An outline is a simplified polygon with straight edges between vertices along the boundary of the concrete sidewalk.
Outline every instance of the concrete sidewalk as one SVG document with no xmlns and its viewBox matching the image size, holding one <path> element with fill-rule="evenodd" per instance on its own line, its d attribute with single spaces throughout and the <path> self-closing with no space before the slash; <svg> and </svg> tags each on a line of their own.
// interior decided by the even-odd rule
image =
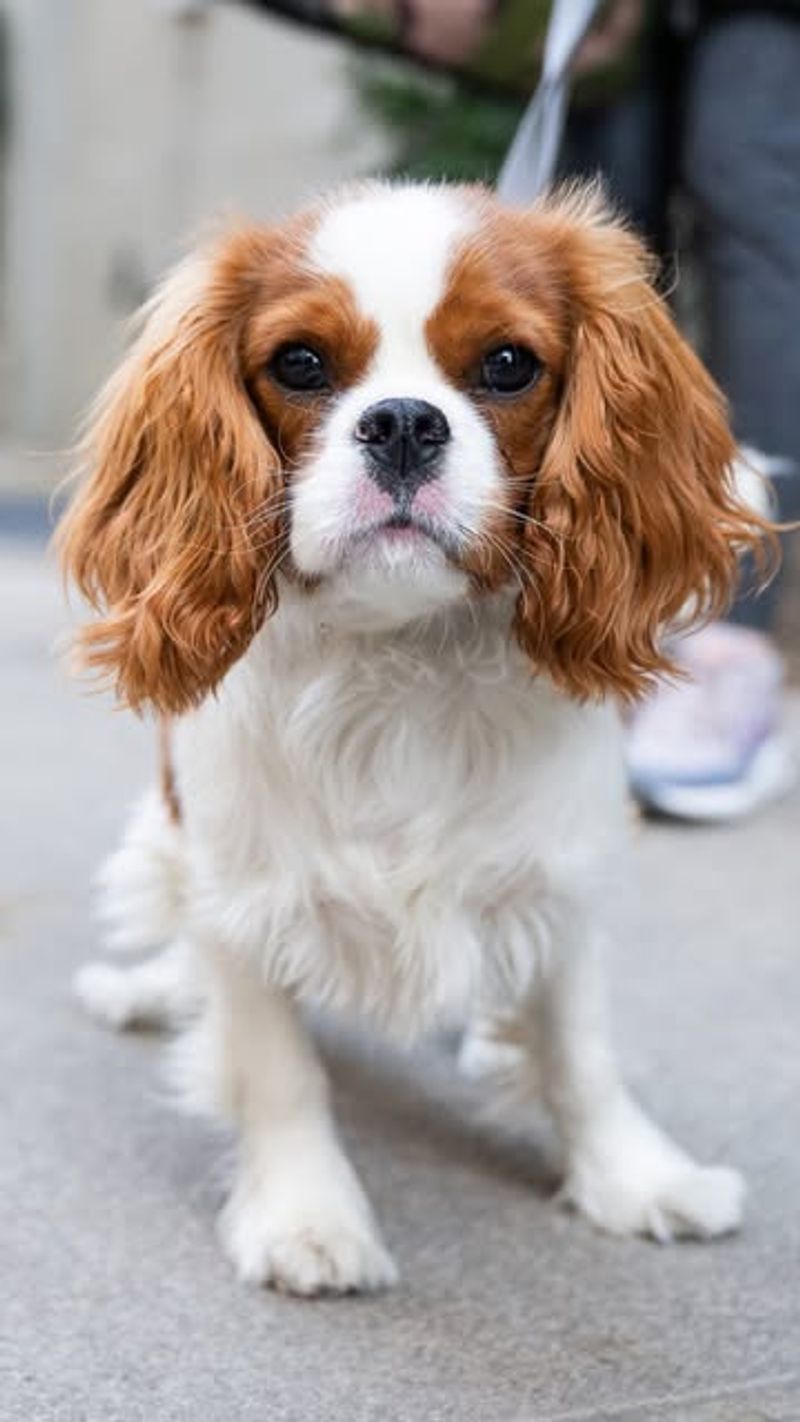
<svg viewBox="0 0 800 1422">
<path fill-rule="evenodd" d="M 95 948 L 88 903 L 89 878 L 153 761 L 149 731 L 68 683 L 52 661 L 52 643 L 64 620 L 59 588 L 35 543 L 0 550 L 0 664 L 3 673 L 0 938 L 0 1418 L 8 1422 L 370 1422 L 611 1422 L 797 1422 L 800 1404 L 800 793 L 749 827 L 712 831 L 646 827 L 634 847 L 639 893 L 625 916 L 613 966 L 619 1027 L 630 1078 L 659 1118 L 700 1155 L 740 1165 L 752 1187 L 747 1227 L 735 1241 L 669 1248 L 603 1237 L 551 1206 L 537 1120 L 517 1140 L 477 1121 L 473 1099 L 444 1058 L 429 1051 L 407 1061 L 346 1045 L 332 1048 L 343 1125 L 403 1275 L 397 1291 L 377 1299 L 302 1303 L 237 1286 L 215 1243 L 212 1224 L 223 1185 L 220 1144 L 207 1129 L 172 1114 L 160 1091 L 157 1044 L 150 1038 L 114 1038 L 85 1020 L 69 1000 L 69 975 Z M 800 741 L 800 702 L 791 718 Z"/>
</svg>

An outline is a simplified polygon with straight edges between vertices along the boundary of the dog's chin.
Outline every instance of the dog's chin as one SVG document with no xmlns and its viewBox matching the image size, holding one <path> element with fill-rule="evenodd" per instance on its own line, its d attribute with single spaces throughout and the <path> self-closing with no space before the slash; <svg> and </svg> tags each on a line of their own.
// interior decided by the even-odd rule
<svg viewBox="0 0 800 1422">
<path fill-rule="evenodd" d="M 335 566 L 320 582 L 319 593 L 326 606 L 326 611 L 342 625 L 365 631 L 375 631 L 401 627 L 421 618 L 426 618 L 462 600 L 469 594 L 468 576 L 456 565 L 444 539 L 418 525 L 392 522 L 373 529 L 355 532 L 347 541 Z"/>
</svg>

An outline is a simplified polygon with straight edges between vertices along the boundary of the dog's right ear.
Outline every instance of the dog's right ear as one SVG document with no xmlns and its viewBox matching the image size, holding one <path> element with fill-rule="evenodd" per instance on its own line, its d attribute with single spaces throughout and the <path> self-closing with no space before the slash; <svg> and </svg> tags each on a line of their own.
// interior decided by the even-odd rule
<svg viewBox="0 0 800 1422">
<path fill-rule="evenodd" d="M 113 683 L 122 701 L 136 709 L 149 705 L 163 713 L 179 713 L 200 702 L 238 658 L 277 599 L 270 569 L 277 564 L 282 530 L 283 476 L 280 461 L 250 403 L 240 368 L 240 347 L 254 264 L 268 259 L 271 234 L 257 231 L 236 235 L 178 267 L 149 304 L 141 336 L 97 402 L 82 449 L 82 485 L 61 524 L 56 541 L 64 569 L 101 615 L 78 634 L 82 662 Z"/>
<path fill-rule="evenodd" d="M 574 696 L 635 698 L 645 693 L 655 677 L 677 671 L 664 647 L 665 630 L 723 614 L 736 590 L 742 553 L 751 553 L 765 574 L 773 565 L 777 547 L 772 524 L 742 501 L 732 473 L 736 448 L 722 395 L 678 331 L 652 283 L 652 262 L 641 243 L 606 207 L 596 188 L 559 192 L 533 211 L 532 230 L 560 261 L 573 327 L 560 404 L 542 464 L 532 485 L 521 549 L 530 566 L 517 606 L 516 634 L 536 665 L 546 667 L 557 684 Z"/>
</svg>

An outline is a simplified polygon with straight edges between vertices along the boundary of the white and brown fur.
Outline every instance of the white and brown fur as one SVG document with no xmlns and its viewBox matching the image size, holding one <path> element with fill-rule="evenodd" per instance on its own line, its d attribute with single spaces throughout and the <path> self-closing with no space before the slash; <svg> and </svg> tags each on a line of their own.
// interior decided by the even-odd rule
<svg viewBox="0 0 800 1422">
<path fill-rule="evenodd" d="M 113 679 L 124 701 L 171 717 L 165 784 L 147 795 L 103 873 L 102 910 L 113 944 L 160 952 L 137 966 L 89 965 L 78 978 L 82 998 L 115 1026 L 143 1019 L 182 1023 L 181 1074 L 188 1099 L 235 1122 L 240 1147 L 236 1177 L 221 1218 L 221 1239 L 240 1277 L 307 1294 L 389 1285 L 396 1271 L 332 1119 L 327 1083 L 302 1016 L 303 1004 L 324 1005 L 411 1038 L 443 1022 L 501 1016 L 539 1078 L 564 1149 L 565 1197 L 597 1225 L 618 1233 L 718 1235 L 738 1227 L 744 1187 L 734 1170 L 697 1164 L 648 1120 L 621 1083 L 607 1032 L 599 962 L 602 890 L 625 831 L 625 787 L 614 699 L 638 695 L 666 663 L 659 634 L 684 609 L 718 609 L 732 591 L 738 550 L 759 543 L 764 527 L 738 503 L 729 481 L 733 447 L 720 397 L 653 292 L 644 251 L 592 194 L 562 194 L 515 215 L 478 190 L 371 185 L 341 194 L 281 229 L 241 231 L 185 264 L 154 299 L 141 338 L 99 405 L 87 445 L 85 481 L 61 534 L 66 567 L 101 611 L 83 638 L 88 662 Z M 443 539 L 393 533 L 352 438 L 361 411 L 385 396 L 421 397 L 445 412 L 453 436 L 424 517 Z M 515 400 L 494 401 L 473 384 L 483 351 L 508 339 L 535 349 L 543 376 Z M 334 374 L 324 399 L 288 398 L 269 376 L 270 353 L 291 338 L 321 347 Z"/>
</svg>

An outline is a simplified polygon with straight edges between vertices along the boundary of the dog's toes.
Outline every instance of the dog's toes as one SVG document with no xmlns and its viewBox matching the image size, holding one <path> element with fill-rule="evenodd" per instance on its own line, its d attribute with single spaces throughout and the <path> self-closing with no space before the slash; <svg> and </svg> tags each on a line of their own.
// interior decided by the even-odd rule
<svg viewBox="0 0 800 1422">
<path fill-rule="evenodd" d="M 702 1167 L 688 1160 L 683 1168 L 666 1170 L 661 1178 L 637 1177 L 635 1171 L 628 1173 L 621 1170 L 593 1176 L 574 1177 L 568 1180 L 561 1193 L 562 1201 L 576 1208 L 600 1228 L 619 1235 L 645 1235 L 665 1244 L 676 1238 L 712 1238 L 734 1232 L 741 1225 L 745 1192 L 744 1182 L 738 1172 L 722 1167 Z"/>
<path fill-rule="evenodd" d="M 295 1218 L 276 1219 L 271 1216 L 269 1200 L 242 1200 L 235 1191 L 219 1218 L 219 1233 L 224 1248 L 242 1281 L 270 1286 L 280 1291 L 305 1297 L 356 1292 L 372 1292 L 392 1285 L 397 1279 L 397 1270 L 371 1222 L 356 1212 L 331 1210 L 330 1205 L 321 1204 L 315 1209 L 298 1207 Z"/>
<path fill-rule="evenodd" d="M 665 1191 L 659 1210 L 667 1219 L 670 1236 L 708 1238 L 724 1235 L 738 1229 L 742 1222 L 745 1193 L 744 1181 L 737 1171 L 723 1167 L 703 1167 L 694 1164 L 683 1177 Z"/>
<path fill-rule="evenodd" d="M 396 1270 L 392 1260 L 378 1240 L 340 1230 L 323 1234 L 311 1228 L 303 1232 L 274 1241 L 271 1252 L 270 1280 L 276 1288 L 304 1296 L 311 1296 L 322 1293 L 372 1292 L 391 1285 L 396 1281 Z"/>
</svg>

